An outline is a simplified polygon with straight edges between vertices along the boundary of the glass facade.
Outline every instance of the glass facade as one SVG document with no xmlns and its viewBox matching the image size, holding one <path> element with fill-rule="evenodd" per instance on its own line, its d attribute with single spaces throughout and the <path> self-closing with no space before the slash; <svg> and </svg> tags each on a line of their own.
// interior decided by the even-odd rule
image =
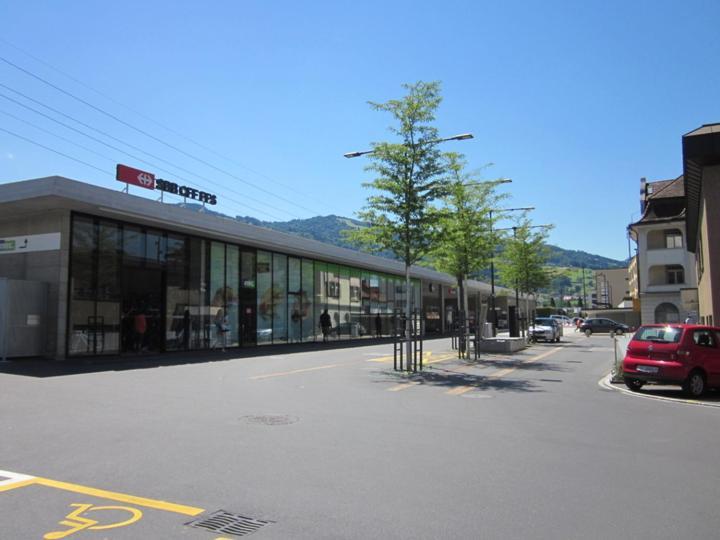
<svg viewBox="0 0 720 540">
<path fill-rule="evenodd" d="M 344 340 L 391 334 L 394 318 L 404 312 L 405 282 L 403 277 L 281 254 L 83 215 L 73 215 L 68 316 L 68 355 L 135 354 L 316 341 L 322 339 L 319 321 L 324 310 L 328 310 L 331 322 L 329 340 Z M 420 280 L 414 280 L 411 296 L 415 307 L 420 307 Z"/>
</svg>

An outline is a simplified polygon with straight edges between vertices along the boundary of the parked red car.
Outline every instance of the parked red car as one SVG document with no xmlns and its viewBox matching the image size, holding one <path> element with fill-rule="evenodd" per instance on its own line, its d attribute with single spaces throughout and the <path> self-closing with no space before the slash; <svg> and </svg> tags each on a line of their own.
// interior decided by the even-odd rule
<svg viewBox="0 0 720 540">
<path fill-rule="evenodd" d="M 647 382 L 651 382 L 682 386 L 685 392 L 694 397 L 700 397 L 708 388 L 720 387 L 720 328 L 707 326 L 688 324 L 657 324 L 641 326 L 634 335 L 628 346 L 626 355 L 623 362 L 624 383 L 632 390 L 637 391 Z"/>
</svg>

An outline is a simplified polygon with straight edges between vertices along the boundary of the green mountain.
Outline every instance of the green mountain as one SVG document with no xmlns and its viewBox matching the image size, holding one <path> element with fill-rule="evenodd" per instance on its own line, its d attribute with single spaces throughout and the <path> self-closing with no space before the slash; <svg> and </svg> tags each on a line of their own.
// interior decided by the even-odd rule
<svg viewBox="0 0 720 540">
<path fill-rule="evenodd" d="M 333 215 L 329 215 L 281 222 L 268 222 L 245 216 L 236 216 L 239 221 L 309 238 L 334 245 L 351 249 L 358 249 L 345 241 L 341 234 L 342 230 L 363 226 L 362 222 L 354 219 Z M 613 259 L 577 250 L 568 250 L 552 245 L 548 245 L 550 256 L 548 262 L 550 266 L 594 269 L 626 267 L 628 262 Z"/>
</svg>

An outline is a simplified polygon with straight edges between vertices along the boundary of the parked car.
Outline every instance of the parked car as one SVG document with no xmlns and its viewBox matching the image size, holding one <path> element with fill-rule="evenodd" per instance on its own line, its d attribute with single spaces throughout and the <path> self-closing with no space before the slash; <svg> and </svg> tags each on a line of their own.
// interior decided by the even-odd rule
<svg viewBox="0 0 720 540">
<path fill-rule="evenodd" d="M 580 329 L 587 337 L 594 333 L 608 333 L 620 335 L 630 331 L 630 327 L 628 325 L 604 318 L 588 318 L 581 324 Z"/>
<path fill-rule="evenodd" d="M 642 325 L 630 341 L 623 363 L 624 380 L 627 387 L 636 391 L 649 382 L 681 386 L 685 392 L 694 397 L 699 397 L 709 388 L 720 386 L 720 328 L 707 326 L 684 324 Z"/>
<path fill-rule="evenodd" d="M 559 342 L 562 335 L 562 326 L 560 322 L 549 317 L 538 317 L 534 319 L 534 324 L 528 328 L 528 333 L 531 340 L 555 341 Z"/>
<path fill-rule="evenodd" d="M 571 318 L 565 315 L 557 314 L 553 314 L 548 317 L 558 320 L 562 325 L 570 325 L 572 322 Z"/>
</svg>

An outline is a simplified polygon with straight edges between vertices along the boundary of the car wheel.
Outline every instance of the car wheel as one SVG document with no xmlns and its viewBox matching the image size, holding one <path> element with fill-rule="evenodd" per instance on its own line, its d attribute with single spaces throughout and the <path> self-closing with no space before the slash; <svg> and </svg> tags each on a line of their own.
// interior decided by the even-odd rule
<svg viewBox="0 0 720 540">
<path fill-rule="evenodd" d="M 630 390 L 634 391 L 638 391 L 644 386 L 645 382 L 637 379 L 627 378 L 624 380 L 625 384 Z"/>
<path fill-rule="evenodd" d="M 560 337 L 558 337 L 560 336 L 556 337 L 555 342 L 560 342 Z"/>
<path fill-rule="evenodd" d="M 584 332 L 587 337 L 590 337 L 592 334 L 592 330 L 588 329 L 587 328 Z"/>
<path fill-rule="evenodd" d="M 621 336 L 625 333 L 624 332 L 621 328 L 617 328 L 619 329 L 616 329 L 615 333 L 617 336 Z"/>
<path fill-rule="evenodd" d="M 697 370 L 690 373 L 683 386 L 683 390 L 689 395 L 696 398 L 701 397 L 705 391 L 705 386 L 706 386 L 704 374 L 700 371 Z"/>
</svg>

